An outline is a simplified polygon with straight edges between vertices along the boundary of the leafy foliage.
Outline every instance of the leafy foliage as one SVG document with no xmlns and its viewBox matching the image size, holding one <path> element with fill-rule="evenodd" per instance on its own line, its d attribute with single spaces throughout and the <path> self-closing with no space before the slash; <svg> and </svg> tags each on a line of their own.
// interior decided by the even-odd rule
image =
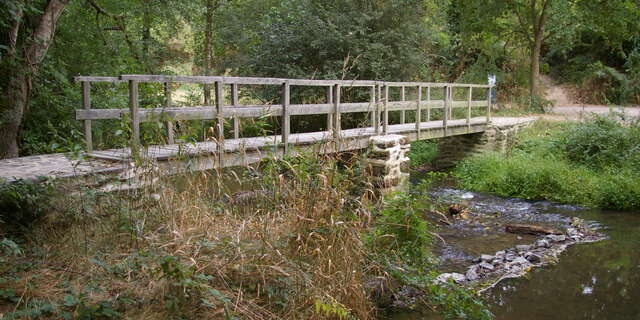
<svg viewBox="0 0 640 320">
<path fill-rule="evenodd" d="M 637 165 L 638 153 L 637 148 L 637 125 L 624 126 L 615 119 L 596 117 L 585 123 L 560 126 L 543 123 L 526 132 L 508 156 L 495 153 L 487 153 L 465 160 L 456 167 L 455 174 L 463 187 L 468 189 L 496 193 L 503 196 L 539 199 L 617 209 L 630 210 L 640 208 L 640 185 L 636 182 L 640 175 L 640 169 Z"/>
</svg>

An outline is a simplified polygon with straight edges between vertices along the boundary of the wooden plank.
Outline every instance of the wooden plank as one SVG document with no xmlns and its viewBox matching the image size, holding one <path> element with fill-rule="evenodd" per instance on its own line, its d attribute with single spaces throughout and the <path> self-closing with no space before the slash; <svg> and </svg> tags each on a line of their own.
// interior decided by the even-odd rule
<svg viewBox="0 0 640 320">
<path fill-rule="evenodd" d="M 132 156 L 136 157 L 139 155 L 140 139 L 140 116 L 138 112 L 139 105 L 138 96 L 138 82 L 130 79 L 129 84 L 129 98 L 130 120 L 132 133 L 130 147 L 132 151 Z"/>
<path fill-rule="evenodd" d="M 121 75 L 119 78 L 124 81 L 130 81 L 132 80 L 140 82 L 154 82 L 158 83 L 169 82 L 185 83 L 204 84 L 210 84 L 224 79 L 224 77 L 214 76 L 187 76 L 165 75 Z"/>
<path fill-rule="evenodd" d="M 288 108 L 290 101 L 290 87 L 288 82 L 285 82 L 282 86 L 282 97 L 281 95 L 282 103 L 282 137 L 283 151 L 285 155 L 288 153 L 289 138 L 290 130 L 290 116 L 288 112 Z"/>
<path fill-rule="evenodd" d="M 117 83 L 124 82 L 126 81 L 120 79 L 117 77 L 112 77 L 92 76 L 77 76 L 75 77 L 74 78 L 74 82 L 104 82 Z"/>
<path fill-rule="evenodd" d="M 447 86 L 443 87 L 443 93 L 444 105 L 443 114 L 442 127 L 443 125 L 445 131 L 445 135 L 446 135 L 448 112 L 448 101 L 449 103 L 448 97 L 449 97 L 448 93 L 449 91 Z"/>
<path fill-rule="evenodd" d="M 93 151 L 92 134 L 92 125 L 91 120 L 84 120 L 83 124 L 84 128 L 85 146 L 85 151 L 89 152 Z M 91 109 L 90 96 L 90 82 L 84 80 L 82 83 L 83 107 L 86 111 Z"/>
<path fill-rule="evenodd" d="M 388 133 L 389 121 L 388 110 L 388 106 L 389 86 L 385 85 L 384 87 L 383 108 L 384 108 L 383 113 L 383 133 L 386 135 Z"/>
<path fill-rule="evenodd" d="M 334 118 L 334 138 L 337 143 L 340 140 L 341 132 L 341 108 L 340 104 L 341 96 L 341 84 L 336 84 L 334 87 L 334 113 L 335 111 Z"/>
<path fill-rule="evenodd" d="M 427 97 L 426 105 L 427 107 L 427 121 L 431 121 L 431 87 L 427 87 L 427 93 L 426 91 Z"/>
<path fill-rule="evenodd" d="M 487 123 L 490 123 L 491 121 L 491 111 L 492 105 L 491 94 L 492 88 L 490 85 L 489 88 L 486 90 L 488 91 L 487 96 L 487 114 L 486 119 Z"/>
<path fill-rule="evenodd" d="M 218 145 L 218 147 L 222 149 L 224 146 L 224 117 L 222 116 L 224 113 L 224 94 L 223 90 L 224 82 L 222 81 L 216 81 L 215 84 L 215 100 L 216 122 L 215 126 L 216 126 L 214 134 L 216 134 L 214 138 Z"/>
<path fill-rule="evenodd" d="M 325 95 L 325 99 L 327 104 L 332 105 L 333 103 L 333 92 L 334 86 L 328 86 L 326 89 Z M 333 126 L 334 121 L 333 114 L 329 113 L 327 113 L 327 122 L 326 127 L 327 125 L 327 131 L 331 131 L 334 130 L 334 124 Z"/>
<path fill-rule="evenodd" d="M 238 94 L 238 84 L 231 84 L 231 105 L 234 107 L 238 107 L 239 103 Z M 233 116 L 233 127 L 234 137 L 235 139 L 239 139 L 240 135 L 240 118 L 237 116 Z"/>
<path fill-rule="evenodd" d="M 374 86 L 370 88 L 370 106 L 374 109 L 370 112 L 371 114 L 371 127 L 375 129 L 377 121 L 376 102 L 376 87 Z"/>
<path fill-rule="evenodd" d="M 417 89 L 416 113 L 415 117 L 416 119 L 416 132 L 419 140 L 420 134 L 420 128 L 421 120 L 422 106 L 421 108 L 422 100 L 422 86 L 418 86 Z"/>
<path fill-rule="evenodd" d="M 400 119 L 400 123 L 403 124 L 405 123 L 405 118 L 406 114 L 405 113 L 405 109 L 401 110 Z M 401 86 L 401 101 L 406 101 L 405 94 L 405 86 Z"/>
<path fill-rule="evenodd" d="M 172 95 L 170 85 L 168 82 L 164 82 L 163 85 L 164 94 L 165 98 L 165 108 L 171 108 L 172 102 Z M 165 122 L 166 129 L 167 143 L 170 144 L 174 144 L 174 122 L 171 120 Z"/>
<path fill-rule="evenodd" d="M 381 125 L 380 121 L 382 105 L 382 85 L 377 85 L 377 99 L 375 107 L 376 107 L 375 114 L 376 112 L 376 119 L 375 130 L 376 134 L 380 134 L 381 132 Z"/>
<path fill-rule="evenodd" d="M 472 95 L 472 93 L 473 87 L 469 87 L 468 90 L 467 110 L 467 116 L 466 121 L 468 126 L 468 130 L 470 130 L 471 109 Z"/>
</svg>

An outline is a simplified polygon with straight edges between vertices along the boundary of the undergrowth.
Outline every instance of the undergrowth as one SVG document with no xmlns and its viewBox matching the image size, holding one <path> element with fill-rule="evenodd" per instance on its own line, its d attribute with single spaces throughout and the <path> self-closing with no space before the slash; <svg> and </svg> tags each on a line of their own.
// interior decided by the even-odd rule
<svg viewBox="0 0 640 320">
<path fill-rule="evenodd" d="M 422 218 L 429 201 L 408 193 L 392 194 L 383 202 L 368 183 L 356 157 L 304 157 L 270 160 L 246 169 L 194 173 L 168 178 L 144 189 L 105 193 L 81 186 L 65 185 L 57 201 L 41 201 L 40 194 L 31 184 L 8 187 L 3 203 L 25 211 L 19 215 L 29 218 L 27 228 L 9 228 L 13 220 L 0 223 L 0 315 L 5 319 L 63 318 L 68 319 L 371 319 L 378 317 L 380 306 L 367 283 L 378 278 L 415 287 L 424 294 L 419 303 L 440 311 L 448 319 L 488 319 L 489 315 L 478 297 L 470 291 L 451 285 L 435 286 L 429 247 L 435 230 Z M 5 212 L 3 218 L 12 217 Z"/>
<path fill-rule="evenodd" d="M 463 188 L 479 191 L 491 192 L 505 196 L 539 200 L 540 199 L 605 208 L 628 210 L 640 208 L 640 161 L 640 126 L 636 120 L 626 121 L 613 117 L 594 116 L 591 120 L 581 123 L 559 123 L 540 121 L 519 136 L 518 141 L 506 156 L 496 153 L 487 153 L 472 157 L 459 164 L 454 171 Z"/>
</svg>

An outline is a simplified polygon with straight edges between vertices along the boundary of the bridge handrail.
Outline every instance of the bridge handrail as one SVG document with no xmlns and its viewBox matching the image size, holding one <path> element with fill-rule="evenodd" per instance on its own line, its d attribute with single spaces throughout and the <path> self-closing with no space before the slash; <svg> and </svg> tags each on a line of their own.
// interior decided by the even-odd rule
<svg viewBox="0 0 640 320">
<path fill-rule="evenodd" d="M 490 122 L 491 112 L 490 85 L 482 84 L 418 82 L 397 82 L 362 80 L 329 80 L 212 76 L 146 75 L 125 74 L 118 77 L 80 76 L 73 78 L 77 82 L 81 82 L 83 95 L 83 109 L 76 110 L 76 119 L 84 121 L 85 142 L 87 151 L 92 151 L 93 147 L 91 128 L 91 120 L 117 119 L 124 114 L 129 114 L 132 129 L 131 150 L 136 151 L 140 143 L 140 122 L 167 121 L 167 142 L 173 145 L 173 120 L 216 120 L 215 136 L 221 144 L 224 139 L 224 118 L 232 118 L 234 138 L 239 138 L 240 118 L 268 116 L 282 116 L 282 143 L 286 153 L 290 128 L 290 115 L 327 114 L 327 127 L 336 140 L 340 139 L 341 125 L 341 113 L 369 112 L 371 116 L 371 124 L 377 134 L 388 132 L 389 112 L 400 111 L 400 121 L 405 124 L 405 111 L 416 111 L 416 130 L 419 135 L 423 106 L 427 109 L 427 121 L 430 121 L 432 109 L 444 109 L 442 122 L 445 130 L 455 108 L 467 108 L 466 124 L 471 127 L 471 107 L 487 107 L 486 118 Z M 90 82 L 129 83 L 129 109 L 92 109 L 90 99 Z M 216 95 L 214 106 L 194 107 L 172 107 L 170 83 L 213 84 Z M 277 104 L 249 105 L 240 105 L 238 98 L 238 85 L 281 85 L 281 102 Z M 139 109 L 138 98 L 138 83 L 163 83 L 165 95 L 165 108 Z M 290 90 L 291 86 L 317 86 L 326 87 L 326 103 L 304 104 L 290 104 Z M 345 103 L 340 101 L 342 87 L 370 87 L 370 102 Z M 453 88 L 466 88 L 468 92 L 467 100 L 454 101 Z M 401 101 L 389 101 L 389 88 L 401 88 Z M 487 100 L 473 100 L 473 89 L 487 90 Z M 417 87 L 417 98 L 413 101 L 406 101 L 405 94 L 407 88 Z M 224 85 L 231 85 L 231 104 L 227 106 L 224 102 Z M 443 98 L 439 100 L 431 100 L 431 88 L 443 89 Z M 426 89 L 426 101 L 421 95 Z"/>
</svg>

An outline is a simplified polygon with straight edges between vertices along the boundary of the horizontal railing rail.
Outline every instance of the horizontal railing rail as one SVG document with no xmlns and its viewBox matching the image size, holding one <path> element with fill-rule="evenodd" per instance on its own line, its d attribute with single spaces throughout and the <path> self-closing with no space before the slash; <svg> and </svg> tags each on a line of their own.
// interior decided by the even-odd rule
<svg viewBox="0 0 640 320">
<path fill-rule="evenodd" d="M 140 142 L 140 123 L 165 121 L 167 129 L 167 144 L 174 144 L 173 121 L 188 120 L 216 120 L 215 137 L 219 143 L 224 143 L 224 119 L 233 119 L 233 130 L 234 138 L 239 138 L 240 119 L 273 116 L 282 117 L 281 139 L 285 153 L 287 152 L 292 116 L 327 114 L 327 130 L 333 133 L 334 140 L 340 139 L 342 114 L 361 112 L 370 113 L 370 126 L 379 134 L 388 134 L 389 112 L 400 112 L 400 123 L 404 124 L 406 119 L 405 111 L 415 111 L 415 129 L 419 136 L 423 113 L 426 112 L 426 122 L 431 121 L 431 111 L 442 110 L 442 125 L 446 131 L 454 109 L 466 109 L 466 124 L 471 127 L 471 108 L 486 107 L 486 121 L 490 122 L 491 114 L 490 85 L 478 84 L 417 82 L 395 82 L 360 80 L 321 80 L 212 76 L 144 75 L 122 75 L 117 77 L 79 76 L 73 79 L 82 84 L 83 108 L 76 110 L 76 119 L 84 122 L 85 143 L 87 152 L 93 151 L 91 121 L 97 120 L 120 119 L 124 114 L 129 117 L 131 128 L 131 153 L 137 152 Z M 129 104 L 128 108 L 108 109 L 91 108 L 90 87 L 92 82 L 97 83 L 128 83 Z M 215 99 L 213 105 L 200 106 L 178 107 L 173 105 L 170 83 L 213 85 Z M 278 104 L 244 105 L 239 103 L 238 92 L 240 85 L 249 86 L 280 86 L 280 100 Z M 164 108 L 140 108 L 138 83 L 163 83 L 165 97 Z M 293 104 L 290 100 L 292 86 L 306 86 L 325 87 L 325 103 Z M 352 87 L 369 87 L 369 102 L 341 102 L 342 89 Z M 400 101 L 389 101 L 389 88 L 400 88 Z M 465 100 L 454 100 L 454 89 L 467 89 L 467 95 Z M 486 99 L 473 100 L 473 90 L 484 90 Z M 416 89 L 416 97 L 413 101 L 405 99 L 407 88 Z M 230 105 L 224 105 L 225 86 L 229 87 Z M 441 98 L 431 100 L 433 89 L 442 90 Z"/>
</svg>

